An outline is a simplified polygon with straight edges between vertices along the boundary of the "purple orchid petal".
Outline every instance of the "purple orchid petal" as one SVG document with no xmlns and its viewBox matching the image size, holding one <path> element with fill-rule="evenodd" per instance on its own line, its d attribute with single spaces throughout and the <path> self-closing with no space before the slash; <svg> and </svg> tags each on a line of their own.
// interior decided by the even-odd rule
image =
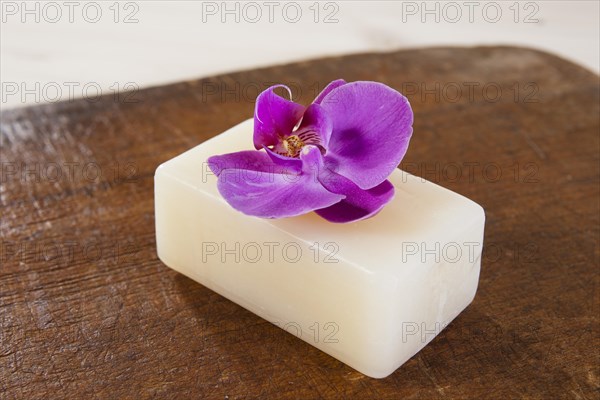
<svg viewBox="0 0 600 400">
<path fill-rule="evenodd" d="M 321 174 L 319 178 L 325 188 L 335 193 L 344 194 L 346 198 L 331 206 L 315 211 L 321 217 L 331 222 L 340 223 L 352 222 L 372 217 L 380 211 L 394 196 L 394 187 L 390 181 L 386 180 L 371 189 L 365 190 L 361 189 L 351 181 L 340 175 L 331 172 L 327 175 Z"/>
<path fill-rule="evenodd" d="M 295 168 L 291 165 L 274 164 L 266 153 L 253 150 L 247 150 L 228 154 L 212 156 L 207 160 L 209 168 L 218 177 L 223 171 L 228 169 L 254 171 L 268 173 L 295 174 L 300 173 L 300 168 Z"/>
<path fill-rule="evenodd" d="M 320 104 L 325 97 L 326 96 L 333 90 L 341 86 L 347 84 L 345 83 L 347 82 L 342 79 L 338 79 L 329 83 L 317 96 L 313 102 L 313 104 Z"/>
<path fill-rule="evenodd" d="M 317 179 L 317 175 L 324 162 L 318 146 L 305 146 L 300 155 L 302 163 L 302 171 L 298 174 L 290 174 L 286 167 L 273 162 L 267 152 L 241 152 L 222 156 L 210 157 L 209 165 L 222 161 L 227 157 L 226 162 L 245 167 L 219 169 L 217 186 L 220 193 L 227 202 L 235 209 L 249 215 L 265 218 L 280 218 L 301 215 L 316 209 L 328 207 L 344 199 L 344 195 L 332 193 L 325 189 Z M 261 157 L 263 165 L 257 166 L 256 161 Z M 258 158 L 255 154 L 261 154 Z M 238 157 L 237 162 L 233 162 Z"/>
<path fill-rule="evenodd" d="M 285 134 L 291 133 L 293 129 L 301 118 L 305 110 L 305 107 L 290 100 L 285 99 L 275 93 L 274 89 L 278 87 L 283 87 L 287 90 L 291 97 L 291 91 L 286 85 L 275 85 L 262 92 L 256 99 L 254 118 L 254 145 L 256 149 L 260 149 L 264 146 L 272 146 L 278 143 L 280 137 Z"/>
<path fill-rule="evenodd" d="M 270 158 L 272 162 L 280 166 L 286 167 L 288 169 L 296 171 L 300 173 L 302 169 L 302 160 L 299 158 L 293 158 L 282 155 L 277 153 L 265 146 L 264 148 L 267 154 Z"/>
<path fill-rule="evenodd" d="M 386 179 L 398 165 L 406 152 L 412 132 L 413 113 L 407 99 L 397 91 L 383 84 L 374 82 L 352 82 L 333 89 L 322 99 L 321 105 L 333 121 L 334 132 L 330 138 L 325 161 L 328 168 L 346 177 L 363 189 L 369 189 L 378 185 Z"/>
<path fill-rule="evenodd" d="M 329 140 L 331 136 L 333 128 L 332 120 L 329 116 L 319 104 L 312 104 L 307 107 L 300 125 L 294 133 L 296 135 L 307 145 L 321 145 L 325 150 L 328 146 Z"/>
</svg>

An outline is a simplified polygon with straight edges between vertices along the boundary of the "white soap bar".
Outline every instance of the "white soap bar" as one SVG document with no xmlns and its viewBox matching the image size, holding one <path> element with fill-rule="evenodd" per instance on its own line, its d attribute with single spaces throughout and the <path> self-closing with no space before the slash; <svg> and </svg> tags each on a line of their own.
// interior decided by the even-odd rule
<svg viewBox="0 0 600 400">
<path fill-rule="evenodd" d="M 164 163 L 155 172 L 156 235 L 158 256 L 168 266 L 198 282 L 284 329 L 366 375 L 377 378 L 388 376 L 428 343 L 472 301 L 477 289 L 481 257 L 485 216 L 482 208 L 471 200 L 425 180 L 397 170 L 389 177 L 396 189 L 395 198 L 374 218 L 348 224 L 332 224 L 313 213 L 293 218 L 270 220 L 247 216 L 231 208 L 218 193 L 215 176 L 211 173 L 206 162 L 209 156 L 252 148 L 253 120 L 248 120 L 218 136 Z"/>
</svg>

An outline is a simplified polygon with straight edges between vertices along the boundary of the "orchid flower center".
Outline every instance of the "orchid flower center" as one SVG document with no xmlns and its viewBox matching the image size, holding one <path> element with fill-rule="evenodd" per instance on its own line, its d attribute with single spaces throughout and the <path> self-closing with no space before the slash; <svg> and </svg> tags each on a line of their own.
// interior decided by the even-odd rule
<svg viewBox="0 0 600 400">
<path fill-rule="evenodd" d="M 305 129 L 301 129 L 294 132 L 290 136 L 281 137 L 279 143 L 272 148 L 277 153 L 281 155 L 293 158 L 298 158 L 303 147 L 307 145 L 312 145 L 321 146 L 321 141 L 318 133 L 313 130 Z"/>
<path fill-rule="evenodd" d="M 297 157 L 300 151 L 305 144 L 298 135 L 292 135 L 283 140 L 283 146 L 287 152 L 288 157 Z"/>
</svg>

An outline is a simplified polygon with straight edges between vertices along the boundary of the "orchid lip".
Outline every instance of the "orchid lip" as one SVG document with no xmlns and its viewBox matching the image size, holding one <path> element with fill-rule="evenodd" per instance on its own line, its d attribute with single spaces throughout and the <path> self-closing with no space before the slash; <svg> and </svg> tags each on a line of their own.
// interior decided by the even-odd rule
<svg viewBox="0 0 600 400">
<path fill-rule="evenodd" d="M 323 155 L 326 149 L 322 146 L 320 136 L 316 131 L 308 129 L 300 129 L 288 135 L 281 136 L 278 143 L 270 148 L 271 150 L 280 155 L 292 158 L 298 158 L 302 149 L 307 145 L 313 145 L 319 147 Z"/>
</svg>

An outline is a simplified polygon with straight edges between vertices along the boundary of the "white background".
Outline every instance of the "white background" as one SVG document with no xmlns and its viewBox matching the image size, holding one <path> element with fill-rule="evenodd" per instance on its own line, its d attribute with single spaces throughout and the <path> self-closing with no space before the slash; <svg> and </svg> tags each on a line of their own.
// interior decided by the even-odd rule
<svg viewBox="0 0 600 400">
<path fill-rule="evenodd" d="M 1 48 L 0 74 L 3 109 L 26 105 L 82 97 L 93 97 L 99 90 L 104 94 L 133 85 L 140 88 L 245 69 L 325 56 L 370 51 L 385 51 L 426 46 L 457 45 L 461 46 L 506 44 L 532 47 L 555 53 L 598 73 L 600 66 L 599 1 L 584 1 L 508 1 L 336 1 L 258 2 L 236 2 L 150 1 L 42 2 L 2 1 Z"/>
</svg>

